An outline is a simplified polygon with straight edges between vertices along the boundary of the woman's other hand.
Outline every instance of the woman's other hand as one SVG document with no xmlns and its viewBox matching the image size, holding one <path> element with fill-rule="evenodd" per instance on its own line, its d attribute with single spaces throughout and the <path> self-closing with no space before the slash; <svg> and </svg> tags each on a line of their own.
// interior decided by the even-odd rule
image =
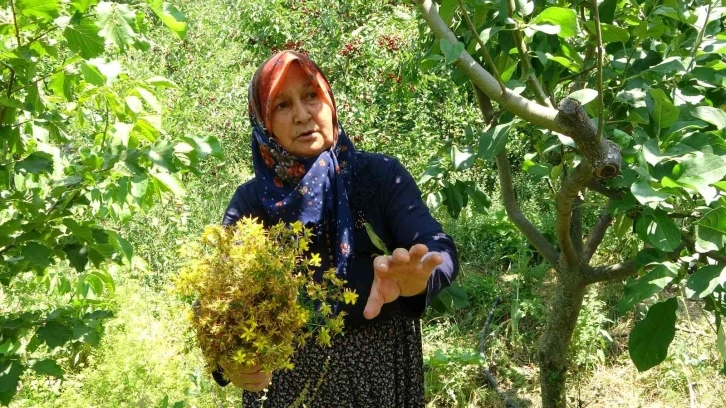
<svg viewBox="0 0 726 408">
<path fill-rule="evenodd" d="M 258 392 L 263 390 L 269 386 L 272 377 L 272 373 L 262 371 L 262 366 L 259 364 L 239 370 L 232 370 L 220 364 L 226 378 L 235 386 L 250 392 Z"/>
<path fill-rule="evenodd" d="M 442 257 L 436 253 L 429 254 L 427 246 L 423 244 L 416 244 L 409 250 L 398 248 L 389 256 L 379 256 L 374 259 L 374 279 L 364 313 L 366 319 L 372 319 L 379 314 L 383 304 L 392 302 L 400 296 L 409 297 L 425 293 L 428 280 L 435 268 L 443 262 Z"/>
</svg>

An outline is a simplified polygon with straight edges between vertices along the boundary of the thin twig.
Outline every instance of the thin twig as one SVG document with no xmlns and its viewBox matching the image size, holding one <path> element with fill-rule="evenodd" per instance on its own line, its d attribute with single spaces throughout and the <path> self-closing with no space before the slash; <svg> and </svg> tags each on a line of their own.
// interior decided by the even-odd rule
<svg viewBox="0 0 726 408">
<path fill-rule="evenodd" d="M 597 140 L 601 140 L 604 129 L 605 120 L 604 97 L 603 92 L 604 88 L 603 83 L 603 47 L 599 13 L 597 0 L 592 0 L 592 13 L 595 21 L 598 51 L 597 65 L 598 69 L 597 74 L 598 96 L 599 106 L 600 107 L 598 119 Z"/>
<path fill-rule="evenodd" d="M 465 8 L 462 0 L 457 0 L 465 20 L 473 36 L 479 45 L 486 62 L 488 64 L 492 74 L 498 82 L 502 91 L 502 93 L 506 93 L 507 89 L 491 57 L 483 41 L 477 32 L 476 28 L 471 20 L 469 15 Z"/>
<path fill-rule="evenodd" d="M 486 320 L 481 332 L 480 336 L 479 353 L 483 358 L 486 353 L 486 337 L 488 333 L 488 329 L 490 324 L 496 307 L 501 302 L 501 298 L 497 297 L 494 301 L 491 306 Z M 498 385 L 498 383 L 487 366 L 483 366 L 483 370 L 489 385 L 504 401 L 506 406 L 509 408 L 517 408 L 517 405 L 512 401 L 510 397 L 505 394 Z"/>
<path fill-rule="evenodd" d="M 17 48 L 19 49 L 21 46 L 21 42 L 19 26 L 18 26 L 16 14 L 14 6 L 14 0 L 10 0 L 11 11 L 13 19 L 15 32 L 15 36 L 17 41 Z"/>
<path fill-rule="evenodd" d="M 604 207 L 595 224 L 589 231 L 587 240 L 585 245 L 583 257 L 585 263 L 589 263 L 592 257 L 601 243 L 614 218 L 610 211 L 613 201 L 611 198 Z"/>
<path fill-rule="evenodd" d="M 482 330 L 481 329 L 480 338 L 479 351 L 481 355 L 484 355 L 486 350 L 486 337 L 488 333 L 488 329 L 492 319 L 494 311 L 497 305 L 501 302 L 501 298 L 497 297 L 494 301 L 491 306 L 489 312 Z"/>
<path fill-rule="evenodd" d="M 544 106 L 553 107 L 552 103 L 551 103 L 534 73 L 529 58 L 529 53 L 525 42 L 519 30 L 515 28 L 512 32 L 517 49 L 520 56 L 520 60 L 522 64 L 522 70 L 527 82 L 539 103 Z M 512 19 L 516 8 L 514 0 L 505 0 L 509 18 Z"/>
<path fill-rule="evenodd" d="M 571 217 L 574 200 L 583 188 L 585 187 L 592 177 L 592 167 L 587 161 L 583 161 L 573 170 L 563 182 L 556 198 L 556 218 L 557 222 L 556 229 L 557 240 L 562 252 L 564 262 L 567 268 L 572 269 L 577 269 L 581 263 L 581 257 L 577 252 L 573 244 L 571 234 Z"/>
<path fill-rule="evenodd" d="M 706 18 L 702 28 L 699 32 L 696 42 L 695 42 L 691 57 L 691 61 L 689 62 L 689 66 L 686 72 L 692 72 L 693 65 L 695 64 L 695 60 L 697 52 L 703 39 L 704 34 L 709 21 L 712 8 L 713 4 L 713 0 L 708 3 L 708 6 L 706 14 Z"/>
</svg>

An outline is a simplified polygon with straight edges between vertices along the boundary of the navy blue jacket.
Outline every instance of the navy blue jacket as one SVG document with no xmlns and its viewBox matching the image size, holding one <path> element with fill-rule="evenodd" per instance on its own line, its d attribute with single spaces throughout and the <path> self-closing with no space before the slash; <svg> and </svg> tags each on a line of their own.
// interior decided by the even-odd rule
<svg viewBox="0 0 726 408">
<path fill-rule="evenodd" d="M 400 298 L 396 301 L 385 305 L 376 319 L 385 319 L 396 306 L 411 318 L 419 318 L 433 298 L 453 281 L 458 272 L 459 266 L 456 248 L 451 237 L 443 233 L 441 226 L 431 215 L 421 197 L 421 193 L 411 175 L 398 160 L 388 156 L 358 151 L 356 155 L 356 168 L 353 176 L 351 204 L 355 224 L 353 254 L 349 259 L 346 277 L 348 284 L 359 296 L 355 305 L 345 307 L 347 314 L 345 324 L 367 324 L 363 314 L 373 280 L 373 258 L 381 253 L 371 242 L 363 225 L 364 221 L 370 224 L 389 249 L 402 248 L 408 249 L 415 244 L 420 243 L 427 245 L 430 252 L 438 252 L 444 261 L 433 273 L 428 282 L 426 293 L 418 296 Z M 229 225 L 246 216 L 256 217 L 269 226 L 273 220 L 269 220 L 259 203 L 254 178 L 238 187 L 224 215 L 223 224 Z M 313 249 L 325 247 L 315 240 L 312 245 Z M 323 269 L 327 268 L 327 258 L 323 256 Z"/>
</svg>

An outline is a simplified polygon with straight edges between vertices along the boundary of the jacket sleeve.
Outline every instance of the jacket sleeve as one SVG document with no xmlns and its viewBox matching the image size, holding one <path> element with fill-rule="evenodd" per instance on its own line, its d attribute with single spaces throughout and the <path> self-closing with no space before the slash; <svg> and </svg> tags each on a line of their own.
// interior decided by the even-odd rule
<svg viewBox="0 0 726 408">
<path fill-rule="evenodd" d="M 397 160 L 393 160 L 392 168 L 384 186 L 385 195 L 388 199 L 385 211 L 385 215 L 393 242 L 393 248 L 403 248 L 408 249 L 415 244 L 421 243 L 427 245 L 430 253 L 437 253 L 443 258 L 443 263 L 434 270 L 428 281 L 426 292 L 420 295 L 409 297 L 400 297 L 397 301 L 403 312 L 409 317 L 418 318 L 422 315 L 425 309 L 439 292 L 450 285 L 457 275 L 459 270 L 459 264 L 457 250 L 451 237 L 444 233 L 441 226 L 431 215 L 428 208 L 421 198 L 421 193 L 410 173 Z"/>
</svg>

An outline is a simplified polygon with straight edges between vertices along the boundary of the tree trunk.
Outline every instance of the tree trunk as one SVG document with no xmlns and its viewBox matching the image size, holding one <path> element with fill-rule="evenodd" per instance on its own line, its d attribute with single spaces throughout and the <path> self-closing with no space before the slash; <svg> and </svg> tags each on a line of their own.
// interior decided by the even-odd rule
<svg viewBox="0 0 726 408">
<path fill-rule="evenodd" d="M 540 380 L 542 396 L 542 408 L 566 408 L 566 377 L 569 364 L 569 347 L 583 301 L 586 285 L 570 282 L 563 278 L 563 275 L 578 276 L 578 271 L 564 271 L 558 278 L 554 295 L 550 302 L 551 310 L 539 350 L 540 370 Z"/>
</svg>

